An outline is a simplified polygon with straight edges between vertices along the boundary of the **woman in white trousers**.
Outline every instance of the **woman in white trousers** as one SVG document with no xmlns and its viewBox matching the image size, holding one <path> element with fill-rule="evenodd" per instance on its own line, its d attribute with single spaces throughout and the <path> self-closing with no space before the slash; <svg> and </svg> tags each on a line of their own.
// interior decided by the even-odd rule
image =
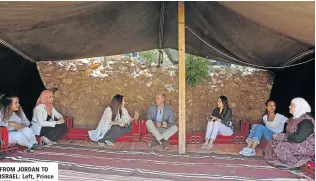
<svg viewBox="0 0 316 181">
<path fill-rule="evenodd" d="M 212 115 L 207 118 L 208 122 L 206 132 L 205 138 L 205 142 L 201 147 L 201 149 L 209 149 L 213 148 L 213 143 L 215 140 L 218 134 L 221 135 L 226 136 L 230 136 L 233 134 L 232 117 L 232 111 L 229 107 L 228 105 L 228 101 L 227 97 L 223 96 L 219 96 L 217 104 L 217 108 L 213 109 Z"/>
<path fill-rule="evenodd" d="M 29 120 L 26 117 L 19 103 L 19 98 L 16 96 L 10 96 L 2 95 L 0 98 L 0 126 L 8 127 L 7 128 L 9 133 L 8 137 L 9 136 L 8 140 L 9 144 L 17 144 L 21 146 L 24 146 L 30 149 L 30 151 L 35 151 L 37 147 L 37 143 L 35 135 L 32 129 L 28 127 L 30 124 Z"/>
</svg>

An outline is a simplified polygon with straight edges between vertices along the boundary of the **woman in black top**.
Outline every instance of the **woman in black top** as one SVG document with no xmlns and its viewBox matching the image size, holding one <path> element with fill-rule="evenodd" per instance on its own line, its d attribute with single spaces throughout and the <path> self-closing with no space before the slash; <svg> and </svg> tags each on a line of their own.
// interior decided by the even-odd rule
<svg viewBox="0 0 316 181">
<path fill-rule="evenodd" d="M 229 107 L 228 105 L 228 101 L 227 97 L 221 95 L 218 99 L 217 106 L 218 107 L 213 110 L 212 116 L 207 117 L 208 122 L 207 129 L 206 128 L 205 142 L 201 147 L 201 149 L 208 149 L 213 148 L 213 143 L 215 140 L 218 134 L 225 136 L 230 136 L 233 134 L 232 117 L 232 111 Z"/>
</svg>

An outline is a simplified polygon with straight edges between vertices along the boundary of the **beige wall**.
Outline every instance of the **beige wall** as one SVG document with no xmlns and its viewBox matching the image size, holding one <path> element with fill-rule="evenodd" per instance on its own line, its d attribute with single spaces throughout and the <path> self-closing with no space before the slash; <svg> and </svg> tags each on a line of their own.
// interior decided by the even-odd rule
<svg viewBox="0 0 316 181">
<path fill-rule="evenodd" d="M 96 127 L 106 106 L 114 95 L 119 93 L 124 95 L 127 103 L 127 108 L 133 117 L 135 108 L 140 110 L 141 118 L 145 118 L 147 106 L 155 102 L 155 93 L 160 92 L 167 93 L 167 103 L 173 106 L 177 120 L 178 106 L 178 88 L 176 72 L 172 67 L 166 68 L 148 68 L 128 59 L 117 56 L 108 57 L 108 61 L 103 62 L 102 59 L 93 59 L 83 62 L 79 60 L 55 62 L 40 62 L 37 64 L 41 76 L 44 83 L 47 88 L 58 87 L 59 91 L 55 95 L 55 107 L 65 115 L 75 117 L 74 127 L 91 128 Z M 215 108 L 218 96 L 224 95 L 228 97 L 230 106 L 233 110 L 233 119 L 238 120 L 242 119 L 259 120 L 264 112 L 264 106 L 265 100 L 269 98 L 272 86 L 270 73 L 263 71 L 259 71 L 249 72 L 249 70 L 243 70 L 236 68 L 229 68 L 222 67 L 209 69 L 211 76 L 203 85 L 199 85 L 194 88 L 186 87 L 186 105 L 187 131 L 198 131 L 205 130 L 206 125 L 206 116 L 211 114 L 212 109 Z"/>
</svg>

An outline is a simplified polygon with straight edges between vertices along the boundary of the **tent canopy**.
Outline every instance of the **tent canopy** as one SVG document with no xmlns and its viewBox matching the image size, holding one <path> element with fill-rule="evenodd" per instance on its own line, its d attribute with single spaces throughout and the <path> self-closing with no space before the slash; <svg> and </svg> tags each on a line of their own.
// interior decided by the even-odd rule
<svg viewBox="0 0 316 181">
<path fill-rule="evenodd" d="M 13 46 L 36 61 L 55 60 L 61 60 L 112 55 L 158 48 L 170 48 L 177 49 L 177 2 L 0 2 L 0 38 Z M 314 2 L 189 2 L 185 2 L 186 26 L 213 47 L 221 52 L 216 51 L 201 41 L 187 29 L 186 34 L 186 52 L 189 53 L 230 63 L 241 64 L 235 60 L 223 55 L 224 54 L 244 62 L 264 66 L 279 66 L 290 58 L 309 49 L 314 49 L 314 24 L 315 20 Z"/>
<path fill-rule="evenodd" d="M 0 2 L 0 62 L 4 66 L 0 66 L 0 93 L 15 93 L 19 96 L 25 112 L 30 120 L 32 116 L 32 111 L 37 99 L 41 92 L 45 88 L 35 64 L 28 61 L 23 57 L 15 53 L 19 51 L 37 61 L 54 60 L 67 60 L 71 59 L 113 55 L 159 48 L 166 48 L 177 49 L 177 2 Z M 224 55 L 252 64 L 267 66 L 279 66 L 295 55 L 314 48 L 314 18 L 314 2 L 185 2 L 186 25 L 198 36 L 225 55 L 221 54 L 208 46 L 186 29 L 186 52 L 197 55 L 229 63 L 241 64 Z M 314 111 L 315 95 L 315 60 L 303 65 L 285 69 L 275 70 L 276 77 L 271 96 L 278 104 L 278 112 L 284 114 L 288 112 L 289 102 L 295 97 L 303 97 L 310 102 Z M 16 48 L 15 52 L 2 44 L 3 40 Z M 315 55 L 309 55 L 309 57 L 303 57 L 298 61 L 303 61 Z"/>
</svg>

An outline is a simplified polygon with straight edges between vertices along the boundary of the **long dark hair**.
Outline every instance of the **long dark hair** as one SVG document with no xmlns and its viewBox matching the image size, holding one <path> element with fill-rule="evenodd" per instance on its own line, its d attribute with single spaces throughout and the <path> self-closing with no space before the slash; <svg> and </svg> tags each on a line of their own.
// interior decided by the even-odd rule
<svg viewBox="0 0 316 181">
<path fill-rule="evenodd" d="M 270 102 L 274 102 L 276 106 L 276 102 L 272 99 L 268 99 L 265 104 L 266 108 L 268 104 Z M 263 116 L 268 114 L 268 113 L 267 109 L 266 109 L 264 115 Z M 276 109 L 275 112 L 276 114 Z"/>
<path fill-rule="evenodd" d="M 221 113 L 221 115 L 225 115 L 228 109 L 229 109 L 228 98 L 225 96 L 221 96 L 219 97 L 221 100 L 223 105 L 223 109 Z"/>
<path fill-rule="evenodd" d="M 118 112 L 121 117 L 122 113 L 121 107 L 123 100 L 123 96 L 119 94 L 116 94 L 112 99 L 110 105 L 109 105 L 112 111 L 112 121 L 116 121 L 115 120 L 117 116 L 117 114 Z"/>
<path fill-rule="evenodd" d="M 0 95 L 0 121 L 8 121 L 12 115 L 13 111 L 10 110 L 10 108 L 12 104 L 14 98 L 18 98 L 18 96 L 14 95 L 7 95 L 4 94 Z M 20 106 L 18 111 L 14 111 L 18 114 L 21 118 L 22 112 L 21 106 Z"/>
</svg>

